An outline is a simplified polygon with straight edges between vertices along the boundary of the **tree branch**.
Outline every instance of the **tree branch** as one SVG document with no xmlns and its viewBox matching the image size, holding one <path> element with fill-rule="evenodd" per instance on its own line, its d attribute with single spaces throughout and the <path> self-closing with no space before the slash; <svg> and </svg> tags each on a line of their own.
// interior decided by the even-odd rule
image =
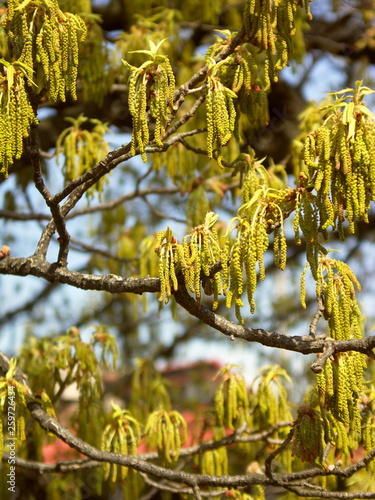
<svg viewBox="0 0 375 500">
<path fill-rule="evenodd" d="M 263 474 L 250 474 L 230 476 L 213 476 L 205 474 L 194 474 L 164 468 L 147 462 L 136 457 L 100 451 L 74 435 L 46 413 L 37 402 L 29 402 L 28 407 L 32 416 L 46 432 L 50 432 L 58 437 L 72 448 L 76 449 L 80 453 L 95 461 L 122 465 L 152 476 L 176 482 L 194 488 L 205 486 L 222 487 L 238 487 L 254 485 L 282 485 L 286 484 L 291 485 L 291 481 L 321 476 L 337 475 L 343 477 L 349 477 L 375 457 L 375 449 L 360 462 L 346 469 L 335 468 L 331 470 L 317 468 L 288 474 L 272 474 L 272 479 Z M 340 498 L 375 498 L 375 493 L 369 493 L 363 492 L 361 497 L 352 496 L 348 497 L 343 496 Z"/>
<path fill-rule="evenodd" d="M 58 203 L 48 190 L 44 183 L 42 172 L 42 168 L 39 151 L 40 151 L 38 129 L 37 125 L 31 125 L 30 134 L 27 141 L 28 147 L 28 152 L 34 171 L 34 184 L 43 197 L 51 212 L 55 227 L 59 235 L 59 240 L 60 247 L 57 262 L 61 265 L 66 265 L 69 248 L 69 244 L 70 236 L 66 228 L 65 222 Z M 39 246 L 38 250 L 43 257 L 45 257 L 49 241 L 53 233 L 48 233 L 49 237 L 43 239 L 44 244 Z"/>
<path fill-rule="evenodd" d="M 100 462 L 87 459 L 80 459 L 68 461 L 59 461 L 53 464 L 42 463 L 35 461 L 27 460 L 17 457 L 12 457 L 12 461 L 14 459 L 16 465 L 24 469 L 29 470 L 36 471 L 40 473 L 64 473 L 75 472 L 86 469 L 90 469 L 95 468 L 101 466 Z M 3 463 L 8 463 L 9 454 L 4 454 L 2 459 Z"/>
<path fill-rule="evenodd" d="M 125 278 L 111 274 L 102 276 L 74 271 L 51 264 L 36 256 L 21 258 L 7 256 L 0 261 L 0 274 L 8 274 L 20 276 L 26 276 L 30 275 L 46 279 L 47 281 L 62 283 L 84 290 L 97 290 L 112 293 L 132 293 L 137 294 L 160 292 L 160 278 L 143 277 L 139 278 Z M 279 348 L 301 353 L 305 355 L 313 353 L 323 352 L 327 345 L 327 340 L 320 338 L 311 340 L 298 336 L 290 336 L 273 331 L 239 325 L 212 311 L 203 305 L 197 303 L 187 291 L 183 282 L 174 293 L 177 303 L 193 316 L 199 319 L 209 326 L 229 337 L 233 340 L 237 338 L 252 342 L 256 342 L 267 347 Z M 369 356 L 374 356 L 372 351 L 375 347 L 375 335 L 361 339 L 337 340 L 328 339 L 334 346 L 336 352 L 357 351 Z"/>
<path fill-rule="evenodd" d="M 293 429 L 278 449 L 270 455 L 266 461 L 266 469 L 268 476 L 259 473 L 233 476 L 212 476 L 205 474 L 191 474 L 178 470 L 171 470 L 151 464 L 144 460 L 136 457 L 100 451 L 74 435 L 44 411 L 39 403 L 32 401 L 27 404 L 31 415 L 45 431 L 50 432 L 58 437 L 72 448 L 73 448 L 93 461 L 71 461 L 63 464 L 75 467 L 96 467 L 98 462 L 106 462 L 126 466 L 145 474 L 186 485 L 194 490 L 196 494 L 198 488 L 202 486 L 225 487 L 242 487 L 256 484 L 263 485 L 277 485 L 287 489 L 295 487 L 299 489 L 300 485 L 292 485 L 291 482 L 321 476 L 335 475 L 342 477 L 350 477 L 356 472 L 370 463 L 375 457 L 375 450 L 371 451 L 365 458 L 344 470 L 337 467 L 326 469 L 316 468 L 289 474 L 273 474 L 271 470 L 272 460 L 289 444 L 293 435 Z M 360 496 L 343 496 L 339 492 L 331 495 L 332 498 L 374 498 L 375 494 L 363 492 L 359 493 Z M 9 359 L 0 353 L 0 362 L 2 369 L 6 372 L 9 368 Z M 24 465 L 28 468 L 39 468 L 45 464 L 37 465 L 33 462 L 21 461 L 19 465 Z M 18 369 L 20 382 L 27 386 L 25 375 Z M 316 496 L 326 498 L 325 492 L 319 489 Z M 52 469 L 47 466 L 45 470 L 51 472 L 54 467 L 56 471 L 57 464 L 53 464 Z M 302 496 L 308 496 L 303 493 Z"/>
<path fill-rule="evenodd" d="M 51 215 L 46 214 L 38 213 L 21 213 L 8 210 L 0 210 L 0 218 L 9 220 L 20 221 L 37 221 L 50 220 Z"/>
<path fill-rule="evenodd" d="M 195 488 L 199 486 L 244 486 L 254 484 L 270 484 L 269 480 L 262 474 L 255 474 L 240 476 L 212 476 L 205 474 L 197 475 L 189 473 L 171 470 L 144 461 L 132 456 L 127 456 L 116 453 L 101 451 L 90 445 L 71 433 L 70 431 L 62 426 L 45 412 L 38 403 L 30 402 L 28 407 L 32 416 L 46 432 L 50 432 L 58 437 L 70 447 L 75 449 L 80 453 L 95 461 L 104 462 L 125 466 L 152 476 L 177 482 Z"/>
<path fill-rule="evenodd" d="M 335 346 L 331 341 L 327 341 L 326 346 L 322 354 L 318 356 L 317 360 L 313 362 L 311 366 L 311 370 L 315 373 L 321 373 L 323 369 L 324 365 L 329 358 L 335 354 Z"/>
<path fill-rule="evenodd" d="M 174 187 L 153 187 L 151 188 L 146 188 L 141 190 L 137 189 L 131 192 L 126 194 L 107 202 L 94 206 L 89 206 L 79 210 L 75 210 L 75 211 L 67 215 L 67 220 L 75 218 L 81 216 L 97 212 L 101 212 L 107 210 L 111 210 L 124 203 L 137 198 L 146 196 L 151 195 L 162 195 L 175 194 L 181 192 L 180 188 Z M 0 212 L 0 218 L 1 216 L 1 210 Z"/>
</svg>

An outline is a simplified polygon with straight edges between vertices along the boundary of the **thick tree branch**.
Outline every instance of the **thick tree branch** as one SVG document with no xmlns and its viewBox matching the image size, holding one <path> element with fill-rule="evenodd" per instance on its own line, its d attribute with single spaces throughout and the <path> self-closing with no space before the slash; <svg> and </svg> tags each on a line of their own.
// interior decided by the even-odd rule
<svg viewBox="0 0 375 500">
<path fill-rule="evenodd" d="M 326 343 L 324 339 L 320 338 L 309 340 L 305 337 L 295 336 L 289 336 L 272 331 L 267 331 L 260 328 L 252 328 L 239 325 L 217 314 L 206 307 L 197 303 L 189 294 L 182 283 L 174 294 L 176 301 L 188 312 L 192 315 L 198 318 L 208 325 L 228 336 L 233 340 L 237 338 L 243 339 L 250 342 L 257 342 L 265 346 L 271 347 L 275 347 L 302 353 L 307 354 L 322 352 L 325 347 Z M 369 355 L 375 347 L 375 337 L 369 337 L 362 339 L 354 339 L 337 341 L 329 340 L 334 343 L 336 352 L 344 352 L 350 350 L 354 350 Z"/>
<path fill-rule="evenodd" d="M 230 476 L 213 476 L 205 474 L 193 474 L 180 471 L 167 469 L 147 462 L 135 457 L 101 451 L 86 443 L 66 429 L 44 411 L 38 403 L 30 402 L 28 406 L 32 416 L 45 431 L 52 433 L 80 453 L 95 461 L 123 465 L 152 476 L 176 482 L 194 488 L 205 486 L 222 487 L 238 487 L 254 485 L 275 485 L 286 484 L 290 485 L 292 481 L 321 476 L 335 475 L 343 477 L 349 477 L 360 468 L 365 466 L 375 455 L 375 450 L 367 455 L 364 459 L 353 466 L 343 469 L 335 468 L 331 470 L 323 470 L 317 468 L 290 474 L 273 474 L 271 479 L 263 474 L 250 474 Z M 364 494 L 360 498 L 375 498 L 375 494 Z M 346 497 L 341 498 L 357 498 L 359 497 Z"/>
<path fill-rule="evenodd" d="M 333 492 L 325 490 L 315 487 L 311 485 L 310 488 L 296 487 L 285 485 L 284 484 L 284 488 L 290 491 L 295 493 L 301 497 L 305 497 L 324 498 L 333 499 L 333 498 L 349 500 L 350 499 L 356 500 L 365 499 L 375 499 L 375 493 L 367 492 L 355 492 L 351 493 L 347 492 Z"/>
<path fill-rule="evenodd" d="M 310 337 L 290 336 L 273 331 L 239 325 L 214 312 L 203 305 L 197 303 L 182 283 L 174 294 L 177 303 L 189 313 L 202 321 L 209 326 L 229 337 L 233 340 L 238 338 L 251 342 L 256 342 L 262 345 L 307 354 L 323 352 L 328 342 L 333 344 L 336 353 L 354 350 L 369 356 L 374 356 L 372 351 L 375 347 L 375 336 L 358 339 L 353 339 L 336 341 L 331 339 L 316 338 L 311 341 Z M 0 274 L 8 274 L 20 276 L 26 276 L 30 275 L 42 278 L 48 281 L 66 284 L 80 289 L 106 291 L 110 293 L 133 293 L 138 294 L 160 292 L 160 283 L 159 278 L 144 277 L 140 278 L 125 278 L 111 274 L 102 276 L 74 271 L 51 264 L 35 256 L 27 258 L 7 257 L 0 260 Z"/>
<path fill-rule="evenodd" d="M 66 265 L 69 248 L 70 236 L 66 228 L 65 222 L 58 203 L 48 190 L 43 179 L 42 168 L 39 151 L 40 151 L 39 138 L 37 125 L 32 125 L 27 143 L 28 145 L 28 152 L 34 171 L 34 184 L 43 197 L 47 205 L 50 209 L 55 227 L 59 235 L 59 241 L 60 247 L 57 261 L 62 265 Z M 44 240 L 45 244 L 38 247 L 38 250 L 43 257 L 45 257 L 48 246 L 49 239 L 48 238 Z"/>
<path fill-rule="evenodd" d="M 124 278 L 112 274 L 101 276 L 92 274 L 88 274 L 69 270 L 67 268 L 59 267 L 33 255 L 32 257 L 24 258 L 11 257 L 10 259 L 4 259 L 0 260 L 0 274 L 8 274 L 20 276 L 27 276 L 29 275 L 45 279 L 50 282 L 64 283 L 83 290 L 91 290 L 106 291 L 112 293 L 132 293 L 141 294 L 147 292 L 154 293 L 160 291 L 160 283 L 158 278 L 152 278 L 148 277 L 135 279 L 136 278 Z"/>
<path fill-rule="evenodd" d="M 269 480 L 262 474 L 254 474 L 242 476 L 212 476 L 204 474 L 198 475 L 168 469 L 146 462 L 135 457 L 101 451 L 90 445 L 74 435 L 67 429 L 62 426 L 45 412 L 38 403 L 30 402 L 28 407 L 32 416 L 46 432 L 50 432 L 58 437 L 72 448 L 76 449 L 80 453 L 95 461 L 104 462 L 126 466 L 155 477 L 169 480 L 184 484 L 193 488 L 199 486 L 232 486 L 237 485 L 242 486 L 254 484 L 270 484 Z"/>
</svg>

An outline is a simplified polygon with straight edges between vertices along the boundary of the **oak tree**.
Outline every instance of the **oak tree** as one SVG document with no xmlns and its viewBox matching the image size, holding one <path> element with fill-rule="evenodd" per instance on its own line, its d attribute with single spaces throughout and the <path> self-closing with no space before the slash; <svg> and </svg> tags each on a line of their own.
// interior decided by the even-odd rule
<svg viewBox="0 0 375 500">
<path fill-rule="evenodd" d="M 374 62 L 373 33 L 374 2 L 370 1 L 264 0 L 166 1 L 7 0 L 0 6 L 0 151 L 2 218 L 0 265 L 3 306 L 0 317 L 6 354 L 0 353 L 0 408 L 1 498 L 43 499 L 126 498 L 138 499 L 163 498 L 374 498 L 375 418 L 374 355 L 375 337 L 370 335 L 359 301 L 362 280 L 369 297 L 372 260 L 361 266 L 370 253 L 375 221 L 371 205 L 375 196 L 375 117 L 370 109 L 373 90 L 367 76 Z M 199 338 L 201 350 L 209 339 L 241 345 L 242 351 L 265 353 L 265 346 L 272 364 L 262 368 L 250 388 L 228 349 L 227 364 L 217 371 L 211 402 L 196 402 L 192 419 L 188 399 L 176 397 L 158 367 L 158 360 L 173 360 L 180 345 Z M 322 102 L 305 102 L 306 86 L 317 81 L 314 70 L 329 61 L 318 77 L 327 81 L 327 93 Z M 49 442 L 66 444 L 71 451 L 70 460 L 48 461 L 46 451 Z M 119 381 L 110 390 L 106 371 L 117 367 Z M 74 385 L 77 396 L 73 411 L 67 402 L 66 391 Z M 12 343 L 21 326 L 27 334 L 21 347 Z M 300 360 L 311 354 L 311 371 Z M 328 89 L 331 75 L 341 82 Z M 292 355 L 283 363 L 282 351 Z"/>
</svg>

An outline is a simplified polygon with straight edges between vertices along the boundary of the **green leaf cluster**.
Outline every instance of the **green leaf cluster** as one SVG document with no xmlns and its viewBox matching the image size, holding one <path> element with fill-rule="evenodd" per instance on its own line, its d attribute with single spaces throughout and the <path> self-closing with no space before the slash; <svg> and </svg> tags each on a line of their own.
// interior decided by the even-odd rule
<svg viewBox="0 0 375 500">
<path fill-rule="evenodd" d="M 249 415 L 249 403 L 247 390 L 244 378 L 240 373 L 233 371 L 234 365 L 227 365 L 220 370 L 216 376 L 221 378 L 221 382 L 216 392 L 215 401 L 215 409 L 218 426 L 225 427 L 232 429 L 238 428 L 242 424 L 246 423 Z"/>
<path fill-rule="evenodd" d="M 151 446 L 156 446 L 159 456 L 166 462 L 170 463 L 178 460 L 181 447 L 187 439 L 187 425 L 183 416 L 178 412 L 174 410 L 169 412 L 163 408 L 159 410 L 155 411 L 149 415 L 144 431 L 148 441 Z"/>
</svg>

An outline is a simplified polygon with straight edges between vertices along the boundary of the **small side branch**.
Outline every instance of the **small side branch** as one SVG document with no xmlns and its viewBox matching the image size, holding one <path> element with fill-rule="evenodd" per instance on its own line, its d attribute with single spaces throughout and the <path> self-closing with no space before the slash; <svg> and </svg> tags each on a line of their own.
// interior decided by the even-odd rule
<svg viewBox="0 0 375 500">
<path fill-rule="evenodd" d="M 265 472 L 266 476 L 270 478 L 273 481 L 281 486 L 283 485 L 283 481 L 281 481 L 274 476 L 272 469 L 272 463 L 275 458 L 287 447 L 292 440 L 294 435 L 294 427 L 292 427 L 288 434 L 286 438 L 280 446 L 269 455 L 265 461 Z"/>
<path fill-rule="evenodd" d="M 315 314 L 313 319 L 311 322 L 309 332 L 311 338 L 315 338 L 316 337 L 316 333 L 317 327 L 319 320 L 320 319 L 324 312 L 324 305 L 321 297 L 319 295 L 318 300 L 318 308 L 316 314 Z"/>
<path fill-rule="evenodd" d="M 55 463 L 51 464 L 44 463 L 28 460 L 23 459 L 18 457 L 12 457 L 12 460 L 14 460 L 16 465 L 26 470 L 36 471 L 39 473 L 65 473 L 81 471 L 82 470 L 95 468 L 101 466 L 101 463 L 99 462 L 87 459 L 83 459 L 67 461 L 59 461 Z M 9 455 L 5 454 L 2 459 L 3 463 L 8 463 Z"/>
<path fill-rule="evenodd" d="M 313 362 L 311 366 L 311 370 L 315 373 L 321 373 L 326 362 L 330 357 L 334 355 L 336 351 L 335 346 L 332 342 L 327 342 L 324 349 L 323 353 L 318 355 L 318 356 L 317 360 Z"/>
<path fill-rule="evenodd" d="M 199 487 L 196 485 L 194 485 L 192 489 L 193 491 L 194 498 L 197 500 L 202 500 L 202 498 Z"/>
</svg>

